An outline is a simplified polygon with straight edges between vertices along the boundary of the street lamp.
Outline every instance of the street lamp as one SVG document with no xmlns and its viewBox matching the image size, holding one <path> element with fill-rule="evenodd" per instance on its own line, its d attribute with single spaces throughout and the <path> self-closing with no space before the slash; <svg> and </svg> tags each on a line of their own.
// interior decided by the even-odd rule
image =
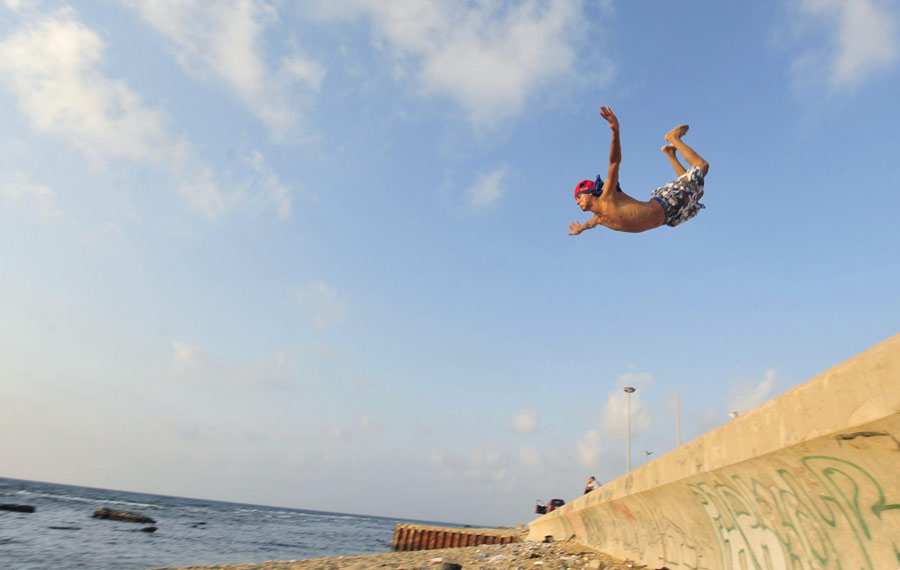
<svg viewBox="0 0 900 570">
<path fill-rule="evenodd" d="M 627 399 L 627 472 L 631 472 L 631 394 L 635 392 L 635 388 L 629 386 L 624 388 L 624 392 L 628 394 Z"/>
</svg>

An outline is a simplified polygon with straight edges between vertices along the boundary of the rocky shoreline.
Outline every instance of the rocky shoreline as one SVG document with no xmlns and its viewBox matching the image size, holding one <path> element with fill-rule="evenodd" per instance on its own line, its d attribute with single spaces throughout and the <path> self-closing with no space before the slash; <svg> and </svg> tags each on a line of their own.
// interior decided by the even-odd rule
<svg viewBox="0 0 900 570">
<path fill-rule="evenodd" d="M 405 552 L 392 552 L 380 554 L 284 561 L 269 561 L 258 563 L 160 569 L 156 570 L 424 570 L 546 570 L 563 568 L 597 570 L 640 570 L 648 567 L 625 560 L 620 560 L 573 542 L 539 543 L 526 542 L 501 545 L 490 545 Z"/>
</svg>

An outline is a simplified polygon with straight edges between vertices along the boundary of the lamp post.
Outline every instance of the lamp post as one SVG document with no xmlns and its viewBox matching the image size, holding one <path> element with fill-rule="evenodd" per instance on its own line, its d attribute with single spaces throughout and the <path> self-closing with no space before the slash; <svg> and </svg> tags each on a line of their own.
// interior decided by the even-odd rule
<svg viewBox="0 0 900 570">
<path fill-rule="evenodd" d="M 628 394 L 627 399 L 627 472 L 631 472 L 631 394 L 635 392 L 635 388 L 629 386 L 624 388 L 624 392 Z"/>
</svg>

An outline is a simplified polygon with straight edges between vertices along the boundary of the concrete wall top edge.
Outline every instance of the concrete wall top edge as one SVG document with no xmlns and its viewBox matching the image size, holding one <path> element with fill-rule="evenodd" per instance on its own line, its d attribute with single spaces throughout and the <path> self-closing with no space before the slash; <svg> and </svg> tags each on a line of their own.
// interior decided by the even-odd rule
<svg viewBox="0 0 900 570">
<path fill-rule="evenodd" d="M 900 333 L 843 362 L 711 431 L 602 486 L 600 490 L 578 498 L 564 507 L 579 508 L 594 502 L 607 501 L 644 491 L 700 473 L 718 469 L 831 433 L 837 433 L 900 412 Z"/>
</svg>

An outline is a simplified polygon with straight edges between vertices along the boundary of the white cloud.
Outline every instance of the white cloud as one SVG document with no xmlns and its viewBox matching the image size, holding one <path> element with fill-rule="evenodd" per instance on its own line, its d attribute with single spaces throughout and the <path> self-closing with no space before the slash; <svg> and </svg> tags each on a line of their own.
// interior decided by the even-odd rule
<svg viewBox="0 0 900 570">
<path fill-rule="evenodd" d="M 762 380 L 756 383 L 740 380 L 733 382 L 729 390 L 729 397 L 726 402 L 726 406 L 729 412 L 736 411 L 742 414 L 756 407 L 771 398 L 772 393 L 777 372 L 773 369 L 767 369 Z"/>
<path fill-rule="evenodd" d="M 626 439 L 629 417 L 628 409 L 630 404 L 630 418 L 632 434 L 648 431 L 653 425 L 652 416 L 641 395 L 645 389 L 656 384 L 653 376 L 648 373 L 636 373 L 630 372 L 620 376 L 616 383 L 617 388 L 609 394 L 607 403 L 603 413 L 603 431 L 607 436 L 619 439 Z M 634 387 L 636 392 L 629 394 L 623 390 L 627 386 Z"/>
<path fill-rule="evenodd" d="M 233 0 L 216 2 L 206 2 L 202 0 L 134 0 L 128 2 L 148 23 L 171 42 L 181 65 L 192 73 L 198 65 L 202 70 L 210 70 L 231 88 L 246 107 L 268 126 L 278 136 L 284 135 L 297 121 L 297 101 L 293 91 L 298 82 L 306 86 L 308 91 L 318 92 L 326 71 L 321 65 L 300 53 L 294 53 L 282 59 L 279 70 L 271 70 L 266 64 L 263 49 L 263 35 L 269 25 L 277 23 L 279 14 L 274 6 L 264 1 Z"/>
<path fill-rule="evenodd" d="M 292 196 L 290 191 L 279 179 L 276 173 L 267 165 L 263 156 L 260 152 L 254 151 L 245 159 L 256 175 L 250 184 L 261 188 L 255 194 L 261 197 L 264 201 L 273 205 L 279 218 L 283 220 L 289 218 L 292 212 Z"/>
<path fill-rule="evenodd" d="M 183 374 L 199 363 L 206 365 L 206 358 L 193 346 L 187 343 L 176 341 L 172 341 L 171 345 L 173 352 L 171 363 L 172 372 L 177 375 Z"/>
<path fill-rule="evenodd" d="M 598 430 L 589 430 L 577 441 L 578 457 L 579 461 L 582 465 L 590 467 L 596 465 L 601 455 L 603 438 L 601 434 Z"/>
<path fill-rule="evenodd" d="M 382 432 L 383 428 L 382 424 L 370 415 L 365 413 L 359 416 L 357 420 L 356 428 L 359 433 L 370 436 L 377 436 Z"/>
<path fill-rule="evenodd" d="M 229 365 L 213 360 L 197 347 L 182 341 L 171 341 L 172 354 L 170 364 L 170 369 L 173 376 L 199 384 L 212 386 L 231 385 L 264 388 L 285 388 L 294 384 L 294 375 L 296 364 L 288 354 L 282 351 L 277 352 L 269 359 L 261 359 L 245 365 Z"/>
<path fill-rule="evenodd" d="M 369 387 L 373 385 L 374 379 L 371 375 L 361 371 L 354 371 L 351 375 L 351 380 L 354 386 L 359 389 L 364 389 Z"/>
<path fill-rule="evenodd" d="M 55 203 L 53 190 L 48 186 L 33 182 L 24 174 L 19 171 L 11 174 L 6 181 L 0 181 L 0 195 L 15 203 L 22 204 L 31 209 L 38 220 L 47 220 L 55 217 L 61 214 Z"/>
<path fill-rule="evenodd" d="M 348 310 L 346 302 L 340 299 L 336 290 L 322 282 L 318 282 L 305 289 L 292 291 L 292 297 L 299 307 L 309 314 L 312 325 L 320 331 L 331 325 L 342 321 Z"/>
<path fill-rule="evenodd" d="M 515 488 L 517 477 L 511 474 L 514 470 L 512 469 L 513 457 L 495 443 L 485 443 L 471 450 L 462 457 L 451 453 L 436 451 L 429 454 L 428 462 L 432 467 L 437 468 L 445 479 L 454 481 L 463 480 L 483 484 L 509 492 Z"/>
<path fill-rule="evenodd" d="M 328 430 L 328 435 L 336 439 L 346 440 L 377 437 L 383 432 L 383 425 L 366 412 L 357 417 L 353 425 L 349 427 L 333 426 Z"/>
<path fill-rule="evenodd" d="M 482 175 L 466 192 L 468 203 L 475 209 L 480 211 L 489 208 L 497 203 L 505 195 L 505 183 L 509 172 L 508 167 L 500 167 L 485 175 Z"/>
<path fill-rule="evenodd" d="M 286 73 L 305 82 L 314 90 L 319 91 L 326 72 L 322 66 L 313 60 L 297 55 L 283 59 L 283 68 Z"/>
<path fill-rule="evenodd" d="M 82 236 L 83 242 L 90 244 L 97 244 L 102 240 L 114 235 L 123 230 L 122 224 L 107 220 L 99 223 Z"/>
<path fill-rule="evenodd" d="M 39 0 L 5 0 L 4 2 L 7 8 L 13 11 L 19 12 L 34 8 L 38 5 Z"/>
<path fill-rule="evenodd" d="M 21 108 L 39 131 L 52 132 L 99 163 L 110 157 L 122 157 L 160 162 L 166 159 L 166 149 L 171 146 L 164 129 L 162 115 L 143 106 L 139 97 L 122 82 L 107 78 L 97 71 L 105 45 L 97 34 L 76 20 L 72 10 L 66 8 L 49 17 L 37 17 L 0 43 L 0 68 L 4 73 L 6 84 L 17 97 Z"/>
<path fill-rule="evenodd" d="M 172 170 L 175 177 L 181 180 L 179 192 L 188 203 L 190 207 L 205 214 L 208 218 L 215 218 L 237 202 L 237 196 L 233 194 L 226 194 L 220 191 L 214 179 L 213 170 L 208 166 L 195 161 L 187 143 L 179 143 L 175 148 Z M 180 177 L 179 173 L 185 173 L 184 177 Z"/>
<path fill-rule="evenodd" d="M 345 429 L 338 426 L 331 426 L 327 431 L 328 435 L 333 438 L 340 440 L 344 440 L 348 439 L 349 435 Z"/>
<path fill-rule="evenodd" d="M 877 0 L 799 0 L 799 12 L 810 36 L 823 36 L 829 39 L 827 48 L 806 51 L 795 60 L 794 66 L 795 82 L 804 83 L 815 81 L 816 75 L 826 74 L 830 85 L 835 88 L 855 87 L 882 71 L 892 68 L 900 59 L 900 30 L 895 4 Z"/>
<path fill-rule="evenodd" d="M 521 448 L 519 454 L 519 459 L 521 463 L 529 467 L 537 467 L 541 462 L 541 454 L 536 445 L 528 445 Z"/>
<path fill-rule="evenodd" d="M 77 20 L 72 9 L 64 8 L 51 15 L 29 14 L 20 29 L 0 42 L 0 79 L 16 97 L 20 108 L 37 130 L 55 137 L 84 154 L 95 167 L 101 167 L 110 159 L 140 160 L 167 167 L 175 179 L 181 182 L 179 190 L 191 206 L 213 218 L 225 209 L 225 199 L 213 183 L 209 169 L 196 161 L 189 145 L 185 142 L 172 140 L 166 132 L 164 115 L 145 106 L 138 95 L 122 81 L 108 78 L 99 71 L 105 44 L 97 34 Z"/>
<path fill-rule="evenodd" d="M 512 417 L 511 424 L 515 432 L 522 434 L 532 434 L 538 429 L 539 413 L 537 409 L 529 408 L 522 411 Z"/>
<path fill-rule="evenodd" d="M 19 108 L 37 130 L 62 141 L 85 156 L 94 168 L 103 168 L 111 160 L 144 161 L 164 169 L 178 185 L 178 192 L 191 208 L 213 219 L 248 198 L 256 198 L 273 208 L 282 220 L 291 215 L 291 192 L 267 165 L 261 153 L 252 151 L 244 162 L 252 173 L 250 181 L 230 191 L 223 191 L 212 168 L 198 158 L 192 144 L 169 135 L 166 114 L 148 107 L 124 81 L 108 77 L 101 71 L 106 44 L 98 34 L 79 21 L 73 8 L 64 8 L 48 14 L 21 9 L 22 25 L 0 43 L 0 82 L 16 97 Z"/>
<path fill-rule="evenodd" d="M 499 2 L 492 0 L 477 0 L 473 2 L 445 2 L 438 0 L 356 0 L 343 2 L 338 6 L 317 6 L 320 17 L 344 17 L 364 14 L 370 17 L 378 38 L 384 38 L 394 51 L 398 73 L 402 77 L 410 74 L 425 93 L 450 96 L 465 108 L 473 122 L 480 125 L 491 125 L 520 112 L 528 98 L 550 83 L 573 74 L 576 59 L 573 43 L 580 40 L 582 25 L 582 2 L 578 0 Z"/>
<path fill-rule="evenodd" d="M 462 474 L 463 479 L 493 483 L 497 484 L 504 483 L 508 484 L 511 480 L 508 476 L 511 461 L 509 455 L 492 445 L 488 445 L 472 450 L 468 456 L 467 467 Z"/>
</svg>

